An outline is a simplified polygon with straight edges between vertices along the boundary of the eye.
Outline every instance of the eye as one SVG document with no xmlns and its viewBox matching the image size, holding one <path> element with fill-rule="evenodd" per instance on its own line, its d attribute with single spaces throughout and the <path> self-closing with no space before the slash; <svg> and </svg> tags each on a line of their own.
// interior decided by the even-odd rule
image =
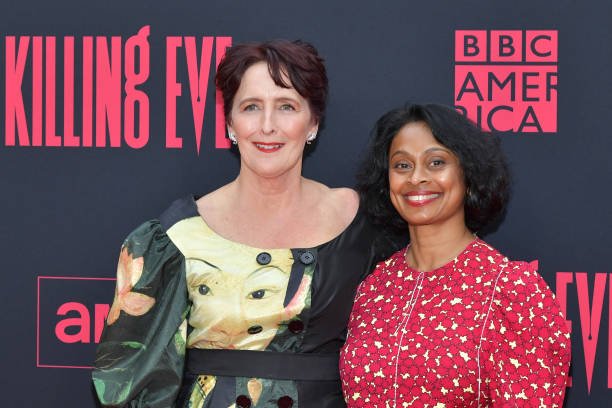
<svg viewBox="0 0 612 408">
<path fill-rule="evenodd" d="M 286 103 L 280 106 L 280 110 L 287 111 L 294 111 L 296 110 L 294 106 L 290 104 Z"/>
<path fill-rule="evenodd" d="M 446 162 L 442 159 L 433 159 L 432 161 L 431 159 L 430 165 L 433 167 L 439 167 L 444 165 L 445 163 Z"/>
<path fill-rule="evenodd" d="M 207 295 L 210 293 L 210 289 L 207 285 L 203 284 L 198 286 L 198 292 L 202 295 Z"/>
<path fill-rule="evenodd" d="M 249 104 L 243 107 L 242 110 L 246 112 L 255 111 L 259 109 L 259 108 L 256 104 L 252 103 L 253 104 Z"/>
<path fill-rule="evenodd" d="M 252 299 L 262 299 L 265 297 L 266 291 L 265 289 L 260 289 L 250 293 L 248 297 Z"/>
<path fill-rule="evenodd" d="M 398 162 L 392 165 L 394 169 L 404 170 L 408 170 L 412 168 L 412 166 L 410 163 L 406 162 Z"/>
</svg>

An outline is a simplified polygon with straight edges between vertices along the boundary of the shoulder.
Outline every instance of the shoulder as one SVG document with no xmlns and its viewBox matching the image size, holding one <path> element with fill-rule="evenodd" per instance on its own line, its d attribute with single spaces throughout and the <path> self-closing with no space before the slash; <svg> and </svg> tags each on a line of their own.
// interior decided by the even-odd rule
<svg viewBox="0 0 612 408">
<path fill-rule="evenodd" d="M 207 217 L 215 218 L 216 215 L 226 209 L 231 207 L 232 202 L 236 200 L 236 192 L 234 183 L 228 183 L 215 190 L 212 191 L 200 197 L 194 199 L 194 209 L 196 213 L 203 214 L 207 214 Z"/>
<path fill-rule="evenodd" d="M 510 260 L 491 245 L 479 239 L 473 247 L 480 262 L 488 266 L 491 273 L 490 278 L 495 280 L 495 285 L 498 296 L 502 296 L 514 301 L 524 301 L 522 295 L 515 299 L 515 295 L 526 293 L 530 291 L 545 291 L 550 292 L 550 290 L 545 282 L 538 272 L 538 260 L 527 262 L 528 261 Z"/>
<path fill-rule="evenodd" d="M 124 241 L 123 246 L 127 248 L 129 252 L 139 256 L 147 252 L 163 251 L 165 249 L 170 249 L 174 250 L 168 231 L 183 220 L 197 216 L 197 209 L 193 195 L 189 195 L 178 199 L 174 201 L 162 212 L 158 218 L 151 219 L 142 223 L 130 232 Z"/>
<path fill-rule="evenodd" d="M 547 361 L 555 361 L 562 371 L 566 369 L 570 359 L 570 333 L 561 309 L 553 293 L 543 278 L 538 272 L 538 262 L 508 261 L 507 265 L 500 271 L 495 290 L 494 299 L 491 306 L 490 322 L 487 326 L 493 334 L 494 342 L 508 344 L 512 347 L 517 344 L 522 344 L 532 350 L 539 349 L 534 356 L 547 359 Z M 521 358 L 528 358 L 523 353 Z"/>
<path fill-rule="evenodd" d="M 331 211 L 337 219 L 342 220 L 343 224 L 348 226 L 357 215 L 359 208 L 359 197 L 356 191 L 349 188 L 333 188 L 329 190 L 328 197 L 329 207 Z"/>
<path fill-rule="evenodd" d="M 359 197 L 358 193 L 354 190 L 350 188 L 344 187 L 335 188 L 331 188 L 324 186 L 326 187 L 328 196 L 331 202 L 337 206 L 343 207 L 350 206 L 355 210 L 359 207 Z"/>
<path fill-rule="evenodd" d="M 552 328 L 552 322 L 556 321 L 555 330 L 563 329 L 561 309 L 552 291 L 544 279 L 538 272 L 538 261 L 529 262 L 519 261 L 509 261 L 499 267 L 495 284 L 495 291 L 492 305 L 493 313 L 492 317 L 508 325 L 514 333 L 527 333 L 533 330 L 545 329 L 545 327 Z"/>
<path fill-rule="evenodd" d="M 464 255 L 469 262 L 482 264 L 480 266 L 485 269 L 489 269 L 494 273 L 499 270 L 504 268 L 509 261 L 507 257 L 505 256 L 491 245 L 479 238 L 469 244 L 464 252 Z"/>
<path fill-rule="evenodd" d="M 359 201 L 359 196 L 354 190 L 347 188 L 331 188 L 319 182 L 307 179 L 304 179 L 303 188 L 303 206 L 300 210 L 300 214 L 309 214 L 312 221 L 321 231 L 325 231 L 325 235 L 330 239 L 345 234 L 350 230 L 355 230 L 358 219 Z"/>
<path fill-rule="evenodd" d="M 376 266 L 376 270 L 395 271 L 401 268 L 406 268 L 405 256 L 406 252 L 406 247 L 404 247 L 391 254 L 388 258 L 384 260 L 379 262 Z"/>
<path fill-rule="evenodd" d="M 550 289 L 538 272 L 538 262 L 512 261 L 486 242 L 478 239 L 468 247 L 465 253 L 464 264 L 480 276 L 481 283 L 493 289 L 493 307 L 498 306 L 501 311 L 512 308 L 520 308 L 528 302 L 538 302 L 545 298 L 555 300 Z"/>
<path fill-rule="evenodd" d="M 403 274 L 399 272 L 405 269 L 405 254 L 406 248 L 401 249 L 396 251 L 387 258 L 377 263 L 372 273 L 368 276 L 366 284 L 378 283 L 383 282 L 388 282 L 399 276 L 401 278 Z"/>
<path fill-rule="evenodd" d="M 168 235 L 158 219 L 153 219 L 144 222 L 129 233 L 122 243 L 119 259 L 118 277 L 122 279 L 128 276 L 135 282 L 142 276 L 147 282 L 155 276 L 162 269 L 157 266 L 162 266 L 170 260 L 180 256 L 179 250 Z"/>
<path fill-rule="evenodd" d="M 168 207 L 159 217 L 159 221 L 163 229 L 167 231 L 169 229 L 177 223 L 185 219 L 199 216 L 198 215 L 198 211 L 194 195 L 187 195 L 172 202 Z"/>
<path fill-rule="evenodd" d="M 509 261 L 499 276 L 497 287 L 498 296 L 502 304 L 507 306 L 512 309 L 522 308 L 531 310 L 531 315 L 541 313 L 539 312 L 533 312 L 533 309 L 539 309 L 546 313 L 554 310 L 557 315 L 559 308 L 552 291 L 545 280 L 538 272 L 538 261 L 525 262 L 523 261 Z"/>
<path fill-rule="evenodd" d="M 323 210 L 329 217 L 337 222 L 346 226 L 351 222 L 358 212 L 359 206 L 359 198 L 358 194 L 355 190 L 345 187 L 335 188 L 331 188 L 321 183 L 311 180 L 305 180 L 305 184 L 308 194 L 311 198 L 314 204 Z"/>
<path fill-rule="evenodd" d="M 505 306 L 512 305 L 515 307 L 526 305 L 529 300 L 538 296 L 538 294 L 552 294 L 544 281 L 537 272 L 538 265 L 537 261 L 530 262 L 516 261 L 509 261 L 499 268 L 495 285 L 496 293 L 495 295 L 499 304 Z"/>
<path fill-rule="evenodd" d="M 315 182 L 321 190 L 317 204 L 325 213 L 324 217 L 329 225 L 333 224 L 337 225 L 337 230 L 361 240 L 375 255 L 376 262 L 385 259 L 399 249 L 405 247 L 408 241 L 408 233 L 401 235 L 393 234 L 374 224 L 368 215 L 364 203 L 357 192 L 350 188 L 330 188 L 322 184 Z"/>
<path fill-rule="evenodd" d="M 527 288 L 536 285 L 543 285 L 547 286 L 543 279 L 538 272 L 538 260 L 528 262 L 524 261 L 509 261 L 504 266 L 500 276 L 500 281 L 507 287 L 514 287 L 518 288 L 523 287 Z"/>
<path fill-rule="evenodd" d="M 510 301 L 524 301 L 523 297 L 518 295 L 542 287 L 549 291 L 548 287 L 542 278 L 538 273 L 538 260 L 529 262 L 521 261 L 514 261 L 510 260 L 491 245 L 479 239 L 469 247 L 468 254 L 468 263 L 478 264 L 479 267 L 485 275 L 484 280 L 492 282 L 496 292 L 495 297 L 498 298 L 503 297 Z"/>
</svg>

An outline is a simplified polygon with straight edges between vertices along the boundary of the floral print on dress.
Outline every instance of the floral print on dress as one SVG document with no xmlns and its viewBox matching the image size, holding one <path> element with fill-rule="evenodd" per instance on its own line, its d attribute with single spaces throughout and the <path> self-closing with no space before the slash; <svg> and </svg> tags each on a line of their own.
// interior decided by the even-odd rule
<svg viewBox="0 0 612 408">
<path fill-rule="evenodd" d="M 316 247 L 268 250 L 248 248 L 211 233 L 198 213 L 194 198 L 190 196 L 178 200 L 158 219 L 145 222 L 132 232 L 124 242 L 120 257 L 116 297 L 110 322 L 104 329 L 97 349 L 93 381 L 102 406 L 140 408 L 234 408 L 248 399 L 252 408 L 271 408 L 286 407 L 315 408 L 344 406 L 339 381 L 297 381 L 289 371 L 286 379 L 257 377 L 246 372 L 252 362 L 247 357 L 238 369 L 243 375 L 216 376 L 198 370 L 194 372 L 185 367 L 186 350 L 201 346 L 231 347 L 288 354 L 288 358 L 300 353 L 321 354 L 337 353 L 345 338 L 345 330 L 356 288 L 378 260 L 385 259 L 401 245 L 391 242 L 360 213 L 346 230 L 332 240 Z M 143 294 L 155 301 L 149 311 L 141 315 L 130 315 L 130 292 Z M 237 294 L 240 298 L 230 302 L 226 298 Z M 267 253 L 259 264 L 256 258 Z M 252 273 L 258 274 L 258 279 L 250 279 Z M 215 266 L 206 269 L 206 262 Z M 316 286 L 317 296 L 311 296 Z"/>
<path fill-rule="evenodd" d="M 345 399 L 349 407 L 500 407 L 511 406 L 562 407 L 570 361 L 570 346 L 568 328 L 552 293 L 536 270 L 537 263 L 511 262 L 481 240 L 475 240 L 455 259 L 442 267 L 426 272 L 416 271 L 405 264 L 404 251 L 400 251 L 378 266 L 359 288 L 349 325 L 348 339 L 342 351 L 340 365 Z"/>
<path fill-rule="evenodd" d="M 142 275 L 144 264 L 144 257 L 133 258 L 127 247 L 124 246 L 121 251 L 118 264 L 117 273 L 117 281 L 114 300 L 109 312 L 107 319 L 107 323 L 109 326 L 116 322 L 120 315 L 121 310 L 132 316 L 141 316 L 150 310 L 155 303 L 155 299 L 144 294 L 131 291 Z"/>
</svg>

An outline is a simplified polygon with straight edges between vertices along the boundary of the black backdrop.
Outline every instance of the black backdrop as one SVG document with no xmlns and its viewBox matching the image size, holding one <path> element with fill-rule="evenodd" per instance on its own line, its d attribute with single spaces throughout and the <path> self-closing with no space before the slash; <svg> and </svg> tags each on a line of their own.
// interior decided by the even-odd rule
<svg viewBox="0 0 612 408">
<path fill-rule="evenodd" d="M 141 221 L 158 215 L 170 201 L 189 192 L 204 193 L 232 179 L 238 170 L 238 159 L 228 150 L 216 147 L 215 136 L 218 123 L 213 82 L 215 60 L 228 39 L 234 43 L 275 38 L 304 39 L 315 44 L 327 61 L 331 87 L 327 123 L 312 154 L 305 160 L 305 175 L 333 186 L 353 184 L 353 173 L 373 123 L 382 113 L 408 100 L 455 104 L 459 79 L 456 40 L 463 33 L 485 32 L 485 38 L 525 38 L 537 31 L 558 39 L 539 42 L 535 51 L 552 51 L 554 62 L 528 61 L 529 41 L 517 60 L 498 64 L 488 59 L 473 66 L 474 72 L 503 66 L 516 72 L 539 72 L 544 65 L 558 74 L 551 100 L 542 102 L 537 111 L 553 117 L 553 129 L 509 131 L 502 135 L 515 174 L 514 198 L 504 224 L 486 239 L 514 259 L 540 259 L 540 271 L 563 304 L 572 328 L 572 386 L 568 390 L 567 407 L 611 406 L 612 371 L 609 296 L 612 289 L 610 251 L 612 165 L 609 158 L 612 147 L 608 123 L 612 113 L 610 67 L 612 63 L 611 5 L 603 1 L 506 1 L 417 2 L 404 0 L 340 2 L 313 0 L 306 2 L 179 2 L 148 0 L 91 2 L 25 0 L 0 4 L 0 213 L 0 245 L 2 256 L 2 365 L 0 400 L 5 407 L 95 407 L 90 384 L 90 366 L 100 325 L 113 294 L 116 259 L 122 238 Z M 208 81 L 198 81 L 205 106 L 200 148 L 198 153 L 186 56 L 188 37 L 194 37 L 198 66 L 204 37 L 211 37 L 212 49 Z M 169 78 L 182 85 L 182 96 L 176 96 L 176 134 L 183 138 L 182 148 L 167 147 L 166 138 L 169 110 L 166 101 Z M 526 90 L 517 79 L 489 102 L 522 110 L 539 91 Z M 123 125 L 131 96 L 147 99 L 149 111 L 137 125 L 136 136 L 144 146 L 136 149 Z M 89 48 L 93 51 L 93 84 L 105 75 L 105 54 L 110 48 L 115 36 L 114 79 L 89 87 L 83 63 Z M 64 101 L 73 99 L 64 91 L 66 67 L 74 69 L 74 139 L 66 127 Z M 96 144 L 97 108 L 110 124 L 119 122 L 121 128 Z M 135 57 L 139 60 L 133 72 L 149 72 L 135 92 L 124 88 L 134 77 L 128 74 Z M 92 113 L 93 147 L 88 147 L 82 128 Z M 74 61 L 64 65 L 70 46 L 65 37 L 74 37 Z M 166 54 L 173 37 L 182 37 L 174 57 Z M 22 108 L 26 130 L 12 130 Z M 176 61 L 176 77 L 169 74 L 170 61 Z M 120 147 L 110 147 L 110 138 L 119 137 Z M 92 103 L 83 96 L 83 89 L 91 89 Z M 129 51 L 137 40 L 147 47 Z M 149 129 L 148 140 L 141 132 L 147 124 Z M 515 101 L 508 95 L 516 84 Z"/>
</svg>

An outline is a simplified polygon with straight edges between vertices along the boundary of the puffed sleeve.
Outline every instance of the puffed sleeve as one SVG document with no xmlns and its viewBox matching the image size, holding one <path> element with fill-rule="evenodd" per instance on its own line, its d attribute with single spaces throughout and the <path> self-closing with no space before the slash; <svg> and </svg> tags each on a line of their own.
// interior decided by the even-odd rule
<svg viewBox="0 0 612 408">
<path fill-rule="evenodd" d="M 184 275 L 184 258 L 162 229 L 159 221 L 150 221 L 142 225 L 129 235 L 122 247 L 118 264 L 115 295 L 96 354 L 95 368 L 93 372 L 93 384 L 103 407 L 158 408 L 172 407 L 181 384 L 185 351 L 186 319 L 188 304 L 186 285 Z"/>
<path fill-rule="evenodd" d="M 563 403 L 571 355 L 570 335 L 563 316 L 553 294 L 543 279 L 537 272 L 537 262 L 510 262 L 498 277 L 495 287 L 493 300 L 488 311 L 489 315 L 483 330 L 481 357 L 483 387 L 481 396 L 489 400 L 492 407 L 513 406 L 546 407 L 561 407 Z"/>
</svg>

